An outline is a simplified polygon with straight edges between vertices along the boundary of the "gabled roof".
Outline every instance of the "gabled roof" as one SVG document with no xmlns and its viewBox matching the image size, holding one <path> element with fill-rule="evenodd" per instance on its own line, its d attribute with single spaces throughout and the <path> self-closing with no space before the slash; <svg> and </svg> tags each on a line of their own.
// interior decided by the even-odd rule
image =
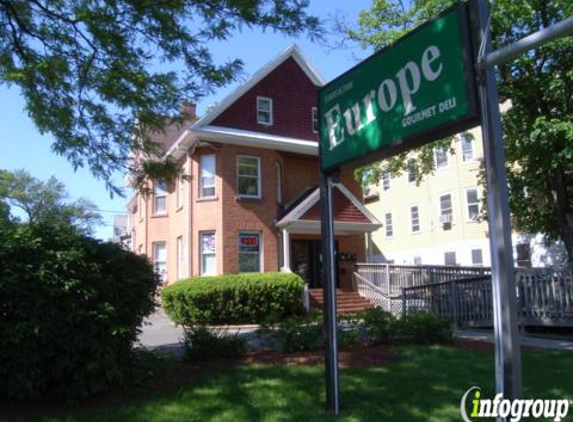
<svg viewBox="0 0 573 422">
<path fill-rule="evenodd" d="M 305 57 L 297 45 L 293 44 L 257 72 L 246 82 L 241 85 L 204 116 L 182 132 L 174 142 L 170 142 L 166 155 L 178 159 L 191 147 L 198 144 L 201 140 L 221 142 L 231 144 L 278 150 L 307 155 L 318 156 L 318 143 L 314 141 L 232 128 L 210 125 L 213 121 L 245 94 L 283 63 L 291 58 L 297 63 L 312 83 L 318 86 L 323 86 L 326 82 Z"/>
<path fill-rule="evenodd" d="M 344 232 L 371 232 L 383 226 L 346 187 L 339 183 L 335 183 L 333 193 L 335 201 L 334 217 L 335 231 Z M 291 227 L 294 229 L 300 229 L 306 231 L 319 228 L 320 220 L 320 188 L 315 188 L 306 192 L 285 210 L 285 215 L 275 224 L 279 228 Z"/>
<path fill-rule="evenodd" d="M 216 106 L 194 124 L 192 128 L 197 128 L 208 125 L 232 104 L 238 99 L 289 58 L 293 58 L 313 83 L 317 86 L 322 86 L 326 83 L 322 77 L 306 58 L 296 44 L 293 44 L 275 58 L 269 62 L 258 71 L 246 82 L 242 84 L 234 91 L 225 98 Z"/>
</svg>

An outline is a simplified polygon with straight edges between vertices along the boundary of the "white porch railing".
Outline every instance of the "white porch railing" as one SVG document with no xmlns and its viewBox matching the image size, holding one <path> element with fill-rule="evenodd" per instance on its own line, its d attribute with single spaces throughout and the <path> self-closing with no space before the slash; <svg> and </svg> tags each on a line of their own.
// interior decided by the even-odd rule
<svg viewBox="0 0 573 422">
<path fill-rule="evenodd" d="M 359 295 L 367 299 L 375 306 L 380 307 L 396 316 L 400 316 L 402 312 L 401 308 L 402 306 L 402 302 L 400 297 L 391 297 L 386 295 L 386 293 L 377 286 L 366 279 L 359 274 L 355 272 L 353 274 L 353 282 L 355 290 L 359 293 Z"/>
</svg>

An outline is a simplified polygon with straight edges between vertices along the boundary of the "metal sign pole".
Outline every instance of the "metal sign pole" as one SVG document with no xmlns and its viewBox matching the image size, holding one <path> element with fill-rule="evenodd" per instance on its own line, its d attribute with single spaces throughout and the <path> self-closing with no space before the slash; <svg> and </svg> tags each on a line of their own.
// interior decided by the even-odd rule
<svg viewBox="0 0 573 422">
<path fill-rule="evenodd" d="M 339 385 L 338 362 L 337 324 L 336 305 L 336 282 L 335 249 L 333 213 L 333 180 L 332 173 L 320 173 L 321 222 L 322 228 L 321 232 L 322 242 L 322 265 L 324 301 L 324 316 L 327 344 L 325 355 L 326 393 L 326 409 L 335 415 L 339 414 Z"/>
<path fill-rule="evenodd" d="M 478 76 L 484 150 L 486 166 L 487 188 L 487 209 L 490 237 L 493 301 L 494 299 L 494 323 L 496 366 L 496 391 L 503 394 L 504 399 L 520 398 L 522 385 L 520 345 L 517 326 L 517 309 L 516 286 L 513 261 L 507 180 L 498 95 L 494 69 L 478 69 Z M 487 0 L 478 0 L 477 4 L 480 32 L 480 41 L 485 43 L 485 56 L 492 51 L 491 40 L 488 26 L 489 14 Z"/>
</svg>

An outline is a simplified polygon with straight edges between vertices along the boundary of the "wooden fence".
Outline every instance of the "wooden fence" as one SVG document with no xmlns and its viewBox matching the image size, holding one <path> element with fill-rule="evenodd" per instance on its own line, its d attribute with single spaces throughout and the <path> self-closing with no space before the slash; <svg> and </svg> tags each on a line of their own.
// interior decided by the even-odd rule
<svg viewBox="0 0 573 422">
<path fill-rule="evenodd" d="M 493 305 L 490 268 L 484 267 L 416 266 L 410 266 L 378 264 L 359 264 L 354 280 L 360 294 L 368 298 L 375 297 L 377 304 L 395 314 L 399 312 L 403 314 L 419 310 L 432 311 L 449 320 L 458 324 L 472 326 L 490 326 L 493 321 Z M 561 269 L 517 269 L 516 278 L 519 322 L 524 325 L 561 326 L 573 326 L 573 268 Z"/>
<path fill-rule="evenodd" d="M 424 310 L 435 312 L 444 318 L 458 324 L 472 326 L 491 326 L 493 322 L 493 298 L 490 276 L 477 277 L 409 287 L 403 288 L 402 301 L 402 309 L 403 315 L 413 311 Z M 573 326 L 573 269 L 530 269 L 516 271 L 518 317 L 520 325 L 533 326 Z"/>
</svg>

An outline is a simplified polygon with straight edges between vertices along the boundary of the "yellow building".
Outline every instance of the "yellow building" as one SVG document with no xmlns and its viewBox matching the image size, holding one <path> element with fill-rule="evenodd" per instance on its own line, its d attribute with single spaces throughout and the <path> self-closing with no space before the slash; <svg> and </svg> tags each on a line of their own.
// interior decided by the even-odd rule
<svg viewBox="0 0 573 422">
<path fill-rule="evenodd" d="M 377 186 L 369 186 L 365 201 L 367 208 L 384 226 L 372 234 L 372 255 L 374 261 L 401 264 L 447 265 L 490 265 L 488 229 L 487 221 L 479 220 L 484 190 L 478 183 L 479 168 L 484 158 L 480 127 L 467 132 L 473 136 L 458 135 L 453 143 L 454 155 L 445 150 L 436 151 L 435 157 L 436 171 L 427 177 L 417 186 L 414 175 L 406 172 L 398 177 L 392 177 L 386 172 Z M 541 241 L 541 236 L 513 234 L 514 257 L 518 266 L 539 266 L 555 264 L 560 258 L 560 250 L 546 250 Z"/>
</svg>

